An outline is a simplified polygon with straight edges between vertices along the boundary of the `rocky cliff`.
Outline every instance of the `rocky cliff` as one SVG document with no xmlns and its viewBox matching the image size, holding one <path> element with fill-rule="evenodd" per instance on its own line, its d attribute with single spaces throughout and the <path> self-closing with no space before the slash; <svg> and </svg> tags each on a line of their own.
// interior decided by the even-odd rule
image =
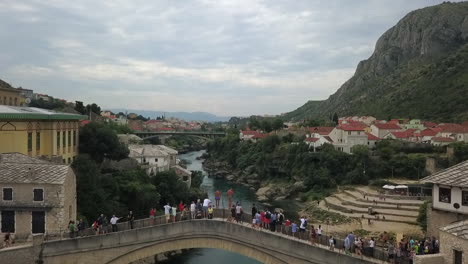
<svg viewBox="0 0 468 264">
<path fill-rule="evenodd" d="M 310 101 L 303 106 L 284 116 L 289 119 L 318 118 L 327 118 L 336 111 L 339 115 L 374 115 L 380 118 L 397 117 L 415 117 L 439 120 L 459 120 L 468 118 L 468 105 L 459 100 L 459 95 L 466 95 L 468 88 L 467 64 L 468 60 L 468 2 L 461 3 L 445 3 L 411 12 L 402 19 L 397 24 L 382 35 L 377 42 L 374 52 L 369 59 L 360 62 L 353 77 L 341 86 L 337 92 L 324 101 Z M 444 113 L 443 109 L 452 105 L 456 105 L 449 115 Z"/>
</svg>

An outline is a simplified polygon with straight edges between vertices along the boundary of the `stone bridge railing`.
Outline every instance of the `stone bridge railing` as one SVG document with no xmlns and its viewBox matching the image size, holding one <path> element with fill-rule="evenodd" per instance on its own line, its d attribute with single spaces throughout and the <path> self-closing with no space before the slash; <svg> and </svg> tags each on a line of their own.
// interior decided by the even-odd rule
<svg viewBox="0 0 468 264">
<path fill-rule="evenodd" d="M 129 230 L 129 223 L 119 223 L 120 232 L 98 235 L 92 234 L 93 230 L 85 230 L 82 237 L 50 241 L 42 243 L 36 242 L 34 246 L 7 249 L 0 251 L 0 258 L 3 263 L 33 263 L 32 259 L 43 261 L 45 263 L 126 263 L 168 251 L 186 248 L 219 248 L 239 253 L 266 263 L 320 263 L 327 264 L 344 263 L 383 263 L 374 259 L 350 256 L 318 246 L 312 246 L 307 242 L 278 233 L 254 229 L 248 226 L 225 221 L 224 217 L 228 215 L 225 210 L 216 210 L 215 220 L 194 220 L 165 224 L 165 218 L 146 219 L 135 221 L 133 230 Z M 250 222 L 249 216 L 245 213 L 246 222 Z"/>
</svg>

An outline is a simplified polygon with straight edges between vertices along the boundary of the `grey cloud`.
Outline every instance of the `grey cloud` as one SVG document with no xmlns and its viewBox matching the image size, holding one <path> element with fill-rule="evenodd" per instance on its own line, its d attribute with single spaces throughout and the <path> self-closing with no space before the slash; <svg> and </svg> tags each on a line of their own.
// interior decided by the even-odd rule
<svg viewBox="0 0 468 264">
<path fill-rule="evenodd" d="M 339 0 L 332 1 L 308 0 L 289 1 L 237 0 L 150 1 L 142 0 L 119 0 L 105 1 L 83 0 L 70 1 L 52 0 L 25 0 L 20 3 L 14 0 L 5 0 L 0 3 L 0 43 L 3 51 L 0 55 L 0 78 L 19 86 L 26 87 L 67 99 L 99 103 L 105 107 L 119 107 L 138 108 L 192 111 L 208 111 L 224 115 L 240 115 L 287 112 L 310 99 L 324 99 L 352 75 L 357 63 L 370 55 L 378 37 L 411 10 L 442 2 L 437 0 L 361 0 L 357 1 Z"/>
</svg>

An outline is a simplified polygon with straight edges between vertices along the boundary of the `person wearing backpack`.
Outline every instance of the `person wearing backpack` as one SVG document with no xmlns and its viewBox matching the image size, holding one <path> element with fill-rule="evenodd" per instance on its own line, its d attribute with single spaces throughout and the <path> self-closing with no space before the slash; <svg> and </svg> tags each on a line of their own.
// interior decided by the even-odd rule
<svg viewBox="0 0 468 264">
<path fill-rule="evenodd" d="M 270 228 L 271 214 L 271 213 L 268 209 L 265 214 L 265 228 L 268 229 Z"/>
</svg>

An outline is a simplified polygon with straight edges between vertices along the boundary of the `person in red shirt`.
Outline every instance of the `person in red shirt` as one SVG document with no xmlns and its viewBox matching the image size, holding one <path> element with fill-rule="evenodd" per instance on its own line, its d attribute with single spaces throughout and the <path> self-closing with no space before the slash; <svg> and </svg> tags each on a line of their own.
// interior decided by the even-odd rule
<svg viewBox="0 0 468 264">
<path fill-rule="evenodd" d="M 215 193 L 215 205 L 217 209 L 219 206 L 220 201 L 221 197 L 221 193 L 218 189 Z"/>
<path fill-rule="evenodd" d="M 149 213 L 152 224 L 154 225 L 155 221 L 155 215 L 156 211 L 155 208 L 151 208 Z"/>
<path fill-rule="evenodd" d="M 285 228 L 286 234 L 290 235 L 289 234 L 291 224 L 291 222 L 288 218 L 285 222 Z"/>
<path fill-rule="evenodd" d="M 233 189 L 231 188 L 227 191 L 228 203 L 230 209 L 232 206 L 232 200 L 234 193 Z"/>
</svg>

